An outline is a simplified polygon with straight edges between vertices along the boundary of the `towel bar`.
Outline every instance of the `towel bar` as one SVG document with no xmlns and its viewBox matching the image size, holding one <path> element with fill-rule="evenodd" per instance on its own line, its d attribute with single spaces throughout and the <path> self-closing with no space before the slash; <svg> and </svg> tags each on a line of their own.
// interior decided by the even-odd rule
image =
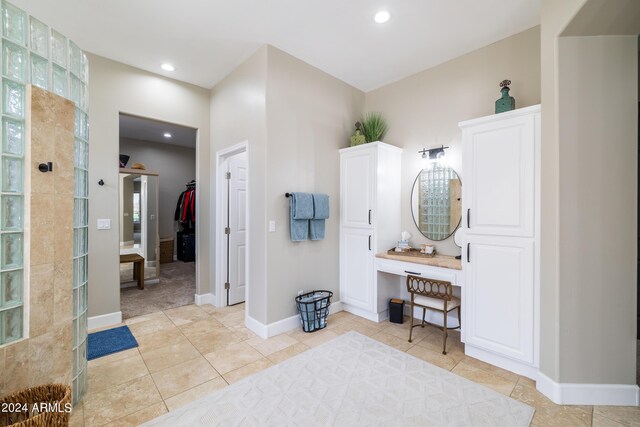
<svg viewBox="0 0 640 427">
<path fill-rule="evenodd" d="M 285 197 L 287 197 L 287 198 L 292 196 L 292 193 L 287 193 L 289 192 L 285 193 Z"/>
</svg>

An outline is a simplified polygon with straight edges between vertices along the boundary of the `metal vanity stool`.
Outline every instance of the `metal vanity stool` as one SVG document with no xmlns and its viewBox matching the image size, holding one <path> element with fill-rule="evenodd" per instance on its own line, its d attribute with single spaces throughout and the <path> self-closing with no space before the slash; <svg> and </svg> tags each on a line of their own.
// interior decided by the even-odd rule
<svg viewBox="0 0 640 427">
<path fill-rule="evenodd" d="M 443 281 L 408 275 L 407 278 L 407 291 L 411 294 L 410 309 L 410 331 L 409 342 L 412 342 L 412 332 L 414 327 L 424 327 L 425 324 L 430 324 L 434 326 L 441 327 L 425 321 L 426 309 L 429 308 L 443 313 L 443 354 L 446 354 L 446 342 L 448 334 L 446 330 L 458 328 L 447 328 L 447 313 L 457 308 L 458 320 L 460 326 L 460 310 L 461 304 L 460 299 L 452 296 L 453 287 L 451 282 Z M 413 325 L 413 318 L 414 306 L 423 308 L 422 323 L 417 325 Z"/>
</svg>

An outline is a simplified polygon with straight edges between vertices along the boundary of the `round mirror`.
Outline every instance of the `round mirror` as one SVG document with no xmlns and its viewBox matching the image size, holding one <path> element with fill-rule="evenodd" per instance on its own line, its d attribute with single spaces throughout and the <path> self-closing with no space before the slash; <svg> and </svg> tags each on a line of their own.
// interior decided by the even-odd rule
<svg viewBox="0 0 640 427">
<path fill-rule="evenodd" d="M 436 163 L 422 170 L 417 176 L 413 186 L 411 197 L 411 208 L 415 224 L 421 233 L 430 240 L 439 241 L 446 239 L 456 230 L 461 220 L 461 182 L 455 170 L 448 166 Z"/>
</svg>

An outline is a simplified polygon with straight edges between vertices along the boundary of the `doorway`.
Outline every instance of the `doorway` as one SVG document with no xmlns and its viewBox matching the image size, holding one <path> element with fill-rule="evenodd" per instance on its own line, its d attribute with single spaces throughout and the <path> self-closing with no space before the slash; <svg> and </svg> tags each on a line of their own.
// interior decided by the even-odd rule
<svg viewBox="0 0 640 427">
<path fill-rule="evenodd" d="M 197 130 L 179 125 L 121 113 L 119 117 L 120 129 L 120 302 L 123 319 L 192 304 L 196 293 L 196 185 L 196 150 Z"/>
<path fill-rule="evenodd" d="M 216 223 L 217 228 L 216 251 L 217 278 L 216 283 L 216 305 L 220 307 L 241 304 L 247 300 L 248 276 L 247 272 L 248 262 L 248 206 L 249 202 L 248 193 L 248 180 L 249 176 L 248 157 L 248 148 L 246 142 L 216 153 L 218 170 Z"/>
</svg>

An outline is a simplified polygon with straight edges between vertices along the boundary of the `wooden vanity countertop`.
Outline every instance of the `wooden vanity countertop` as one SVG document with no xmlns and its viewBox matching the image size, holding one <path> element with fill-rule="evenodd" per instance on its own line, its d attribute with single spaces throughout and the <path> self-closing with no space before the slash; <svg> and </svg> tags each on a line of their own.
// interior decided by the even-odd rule
<svg viewBox="0 0 640 427">
<path fill-rule="evenodd" d="M 453 256 L 443 255 L 437 254 L 432 257 L 417 257 L 413 256 L 393 255 L 385 252 L 374 255 L 378 258 L 388 259 L 393 260 L 426 265 L 443 268 L 462 270 L 462 264 L 460 259 L 457 259 Z"/>
</svg>

